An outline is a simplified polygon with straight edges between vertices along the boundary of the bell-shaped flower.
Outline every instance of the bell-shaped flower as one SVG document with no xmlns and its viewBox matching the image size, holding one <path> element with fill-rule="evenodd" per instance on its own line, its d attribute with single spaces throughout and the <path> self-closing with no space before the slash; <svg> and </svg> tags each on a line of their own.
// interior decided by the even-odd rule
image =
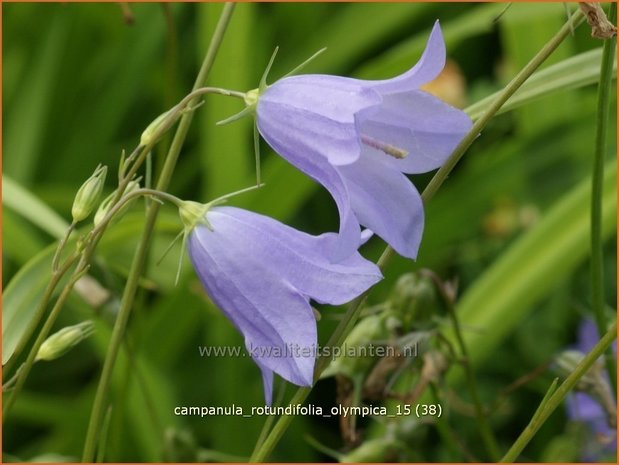
<svg viewBox="0 0 619 465">
<path fill-rule="evenodd" d="M 273 372 L 298 386 L 312 386 L 315 358 L 317 351 L 317 328 L 315 315 L 309 301 L 336 305 L 343 304 L 358 296 L 382 278 L 379 268 L 356 252 L 339 262 L 332 263 L 326 254 L 338 237 L 333 233 L 314 236 L 296 230 L 268 217 L 233 207 L 219 207 L 209 208 L 193 202 L 184 202 L 179 209 L 186 228 L 188 251 L 195 270 L 210 297 L 243 335 L 247 351 L 262 371 L 266 403 L 271 404 Z"/>
<path fill-rule="evenodd" d="M 386 80 L 369 81 L 329 75 L 302 75 L 286 77 L 268 86 L 247 93 L 246 104 L 255 108 L 257 128 L 269 145 L 285 159 L 328 189 L 337 204 L 340 216 L 340 238 L 332 254 L 337 260 L 355 252 L 360 240 L 360 224 L 375 232 L 403 256 L 415 258 L 420 244 L 424 221 L 422 200 L 416 189 L 403 173 L 413 174 L 427 172 L 440 167 L 472 126 L 470 118 L 462 111 L 421 90 L 421 86 L 437 77 L 445 65 L 445 47 L 438 21 L 433 29 L 421 59 L 412 69 L 397 77 Z"/>
</svg>

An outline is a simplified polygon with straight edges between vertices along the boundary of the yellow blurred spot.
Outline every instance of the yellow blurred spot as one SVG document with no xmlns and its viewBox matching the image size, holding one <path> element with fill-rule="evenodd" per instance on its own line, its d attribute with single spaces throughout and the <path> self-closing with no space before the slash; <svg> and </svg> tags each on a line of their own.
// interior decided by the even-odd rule
<svg viewBox="0 0 619 465">
<path fill-rule="evenodd" d="M 421 87 L 421 89 L 439 98 L 452 106 L 463 109 L 466 104 L 466 81 L 458 65 L 454 61 L 448 60 L 443 70 L 437 78 Z"/>
</svg>

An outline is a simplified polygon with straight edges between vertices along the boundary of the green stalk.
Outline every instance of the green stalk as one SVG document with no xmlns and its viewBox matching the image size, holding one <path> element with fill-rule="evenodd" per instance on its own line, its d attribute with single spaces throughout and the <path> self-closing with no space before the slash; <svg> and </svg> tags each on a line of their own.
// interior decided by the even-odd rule
<svg viewBox="0 0 619 465">
<path fill-rule="evenodd" d="M 604 291 L 604 274 L 602 224 L 602 207 L 604 168 L 604 160 L 607 150 L 607 138 L 609 114 L 613 76 L 613 63 L 615 55 L 616 37 L 605 40 L 603 47 L 597 105 L 595 150 L 593 162 L 591 209 L 591 302 L 599 335 L 607 331 L 608 319 L 605 312 Z M 611 347 L 605 354 L 605 363 L 614 393 L 617 389 L 615 356 Z M 611 22 L 616 22 L 616 3 L 612 2 L 610 7 L 609 18 Z"/>
<path fill-rule="evenodd" d="M 50 331 L 73 288 L 74 283 L 87 271 L 88 267 L 83 267 L 82 262 L 78 267 L 82 266 L 83 271 L 72 276 L 70 282 L 63 289 L 52 309 L 49 315 L 37 337 L 32 348 L 20 369 L 14 386 L 5 402 L 3 404 L 2 412 L 3 420 L 6 418 L 25 382 L 34 362 L 39 349 L 47 337 Z"/>
<path fill-rule="evenodd" d="M 507 85 L 483 114 L 476 122 L 445 163 L 434 176 L 422 194 L 422 198 L 425 204 L 432 198 L 469 147 L 478 136 L 481 131 L 502 106 L 516 91 L 571 33 L 574 28 L 581 23 L 584 18 L 579 9 L 559 31 Z M 352 328 L 365 301 L 369 292 L 369 290 L 351 302 L 345 314 L 327 343 L 330 346 L 341 346 L 345 338 Z M 293 418 L 292 416 L 281 416 L 262 445 L 250 458 L 250 462 L 263 462 L 270 454 L 283 435 Z M 303 403 L 312 389 L 304 387 L 298 389 L 291 400 L 291 404 Z M 393 249 L 387 245 L 378 262 L 379 267 L 384 270 L 394 253 Z M 317 380 L 330 361 L 323 357 L 317 363 L 315 376 Z"/>
<path fill-rule="evenodd" d="M 171 201 L 179 200 L 168 194 L 145 189 L 139 189 L 127 195 L 111 209 L 99 225 L 91 231 L 85 250 L 81 254 L 78 264 L 71 275 L 70 279 L 61 292 L 38 335 L 25 361 L 16 374 L 16 382 L 8 398 L 3 405 L 3 421 L 7 416 L 24 384 L 35 361 L 37 353 L 50 332 L 76 282 L 88 271 L 90 258 L 109 223 L 115 214 L 134 198 L 143 195 L 156 195 Z M 54 272 L 53 277 L 49 284 L 37 311 L 37 324 L 42 317 L 46 306 L 58 282 L 71 266 L 79 255 L 75 254 L 64 262 L 62 267 Z M 150 150 L 147 146 L 145 150 Z"/>
<path fill-rule="evenodd" d="M 85 442 L 82 462 L 92 462 L 95 456 L 96 443 L 98 438 L 114 366 L 122 341 L 138 286 L 147 258 L 151 240 L 152 233 L 159 210 L 158 202 L 153 202 L 148 209 L 144 230 L 132 263 L 117 319 L 113 329 L 110 345 L 108 349 L 94 401 Z M 196 90 L 204 84 L 210 71 L 235 7 L 235 3 L 226 3 L 223 10 L 195 83 L 192 90 Z M 183 114 L 166 158 L 157 186 L 157 190 L 166 191 L 171 178 L 181 149 L 193 117 L 193 112 Z"/>
<path fill-rule="evenodd" d="M 550 395 L 545 397 L 543 402 L 533 416 L 530 422 L 505 455 L 501 460 L 501 463 L 510 463 L 517 459 L 519 455 L 544 423 L 579 381 L 596 362 L 599 357 L 608 349 L 616 338 L 617 328 L 616 320 L 602 338 L 577 366 L 574 370 L 559 387 L 559 388 Z"/>
<path fill-rule="evenodd" d="M 60 268 L 52 273 L 52 277 L 49 281 L 33 317 L 30 321 L 27 327 L 17 345 L 11 357 L 3 367 L 3 372 L 7 373 L 11 372 L 21 353 L 39 325 L 44 315 L 47 307 L 57 286 L 65 274 L 70 268 L 78 257 L 78 255 L 74 254 L 66 260 Z"/>
<path fill-rule="evenodd" d="M 497 461 L 500 457 L 500 451 L 493 433 L 488 424 L 485 412 L 481 402 L 474 373 L 471 365 L 466 344 L 463 337 L 460 324 L 455 310 L 453 301 L 449 297 L 443 296 L 449 315 L 452 320 L 455 333 L 459 348 L 462 355 L 462 361 L 466 376 L 466 380 L 474 406 L 477 422 L 484 445 L 489 456 L 492 461 Z"/>
</svg>

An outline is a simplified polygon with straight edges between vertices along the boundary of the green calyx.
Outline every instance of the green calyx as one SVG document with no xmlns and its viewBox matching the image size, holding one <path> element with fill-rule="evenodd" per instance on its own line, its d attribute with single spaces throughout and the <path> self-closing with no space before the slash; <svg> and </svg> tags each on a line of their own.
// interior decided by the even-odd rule
<svg viewBox="0 0 619 465">
<path fill-rule="evenodd" d="M 249 108 L 255 109 L 256 106 L 258 102 L 258 100 L 262 92 L 260 88 L 257 88 L 246 92 L 244 99 L 246 106 Z"/>
<path fill-rule="evenodd" d="M 214 230 L 206 218 L 206 214 L 212 205 L 212 203 L 203 204 L 192 201 L 183 201 L 179 206 L 179 214 L 185 230 L 185 234 L 189 234 L 198 224 L 204 224 L 210 231 Z"/>
</svg>

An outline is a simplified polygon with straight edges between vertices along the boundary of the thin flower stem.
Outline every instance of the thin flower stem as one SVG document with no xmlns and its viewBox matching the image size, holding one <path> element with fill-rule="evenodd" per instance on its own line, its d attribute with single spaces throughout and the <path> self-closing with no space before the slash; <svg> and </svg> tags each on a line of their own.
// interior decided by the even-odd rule
<svg viewBox="0 0 619 465">
<path fill-rule="evenodd" d="M 152 233 L 159 209 L 159 203 L 153 202 L 148 209 L 145 227 L 134 258 L 123 295 L 119 312 L 115 323 L 95 397 L 90 419 L 82 458 L 82 462 L 92 462 L 95 456 L 96 443 L 99 433 L 114 366 L 131 311 L 138 286 L 139 279 L 142 274 L 148 254 Z M 200 88 L 206 80 L 210 71 L 235 7 L 235 3 L 226 3 L 224 7 L 194 86 L 194 90 Z M 191 112 L 186 112 L 182 116 L 162 170 L 157 186 L 158 191 L 163 191 L 167 189 L 193 116 Z M 195 102 L 191 101 L 189 105 Z"/>
<path fill-rule="evenodd" d="M 546 396 L 537 410 L 529 423 L 502 459 L 500 463 L 510 463 L 516 460 L 522 451 L 549 417 L 579 381 L 596 362 L 599 357 L 609 348 L 617 336 L 617 322 L 615 321 L 601 339 L 585 357 L 581 361 L 560 386 L 551 394 Z"/>
<path fill-rule="evenodd" d="M 110 210 L 97 226 L 89 234 L 90 238 L 70 279 L 63 289 L 37 337 L 26 359 L 14 376 L 14 386 L 7 400 L 3 405 L 3 419 L 6 418 L 25 382 L 36 359 L 36 355 L 52 328 L 75 284 L 87 270 L 90 259 L 96 247 L 106 228 L 114 216 L 128 203 L 137 197 L 146 195 L 159 197 L 177 205 L 183 201 L 170 194 L 150 189 L 138 189 L 126 195 L 117 203 Z M 36 321 L 37 325 L 31 324 L 21 341 L 27 341 L 39 322 L 58 282 L 74 262 L 79 255 L 76 254 L 66 261 L 61 268 L 55 273 L 37 310 L 37 316 L 31 321 Z M 13 356 L 10 360 L 13 364 L 17 357 Z M 18 347 L 20 352 L 23 347 Z"/>
<path fill-rule="evenodd" d="M 453 300 L 441 290 L 442 296 L 447 308 L 449 315 L 452 320 L 457 340 L 462 357 L 462 361 L 466 375 L 466 381 L 473 403 L 478 427 L 487 452 L 492 461 L 497 461 L 500 457 L 500 453 L 499 448 L 493 433 L 488 424 L 485 412 L 481 402 L 474 373 L 471 365 L 466 344 L 463 337 Z"/>
<path fill-rule="evenodd" d="M 74 273 L 70 282 L 63 289 L 52 309 L 47 319 L 37 337 L 32 348 L 20 369 L 14 386 L 5 402 L 3 402 L 3 407 L 2 412 L 3 420 L 6 418 L 23 386 L 32 367 L 39 349 L 45 340 L 65 303 L 72 290 L 74 283 L 87 271 L 87 267 L 79 266 L 83 264 L 81 259 L 76 270 L 82 268 L 84 272 L 78 273 Z"/>
<path fill-rule="evenodd" d="M 69 239 L 70 236 L 74 229 L 75 229 L 76 223 L 74 220 L 69 226 L 66 231 L 59 244 L 56 250 L 52 260 L 52 270 L 54 274 L 58 271 L 59 265 L 60 256 Z"/>
<path fill-rule="evenodd" d="M 584 18 L 581 12 L 577 11 L 558 32 L 513 79 L 503 90 L 480 118 L 475 122 L 473 126 L 438 172 L 434 176 L 422 194 L 422 198 L 425 204 L 432 198 L 469 147 L 490 120 L 516 91 L 571 33 L 570 31 L 582 22 Z M 351 302 L 344 316 L 329 339 L 327 345 L 340 346 L 345 338 L 352 328 L 367 297 L 369 291 L 366 292 Z M 262 462 L 266 460 L 281 438 L 294 417 L 290 416 L 281 416 L 261 446 L 250 458 L 250 462 Z M 387 246 L 376 264 L 384 270 L 395 252 L 391 247 Z M 303 403 L 312 389 L 305 387 L 300 387 L 296 392 L 291 400 L 291 404 Z M 323 370 L 327 367 L 329 360 L 323 357 L 316 364 L 315 379 L 318 379 Z"/>
<path fill-rule="evenodd" d="M 134 198 L 143 195 L 156 196 L 179 206 L 182 201 L 175 196 L 159 191 L 148 189 L 139 189 L 123 197 L 125 189 L 147 157 L 156 141 L 146 146 L 138 146 L 127 159 L 122 162 L 123 166 L 118 189 L 112 207 L 106 216 L 88 235 L 85 241 L 85 250 L 82 254 L 74 253 L 60 266 L 58 262 L 62 250 L 65 246 L 71 233 L 75 227 L 75 223 L 71 224 L 56 251 L 52 260 L 52 276 L 45 290 L 34 316 L 30 321 L 11 358 L 4 367 L 5 374 L 10 372 L 13 366 L 42 319 L 51 298 L 58 284 L 79 257 L 79 263 L 73 272 L 71 280 L 65 287 L 46 321 L 21 370 L 11 395 L 3 407 L 4 419 L 13 405 L 16 397 L 28 376 L 38 350 L 48 334 L 76 281 L 75 276 L 83 273 L 97 244 L 113 216 L 126 204 Z M 194 90 L 175 107 L 181 113 L 197 96 L 209 93 L 235 96 L 239 97 L 240 93 L 218 88 L 205 87 Z M 133 163 L 128 172 L 123 172 L 127 162 Z"/>
<path fill-rule="evenodd" d="M 57 286 L 62 278 L 80 256 L 75 253 L 70 256 L 56 272 L 52 273 L 52 276 L 45 289 L 42 297 L 38 305 L 34 315 L 20 339 L 11 357 L 3 367 L 3 373 L 10 373 L 22 352 L 31 338 L 42 319 L 45 314 L 45 310 L 49 303 Z"/>
<path fill-rule="evenodd" d="M 605 40 L 603 47 L 599 86 L 598 91 L 596 127 L 597 125 L 593 162 L 591 208 L 591 302 L 599 335 L 606 331 L 608 320 L 605 310 L 604 293 L 604 270 L 602 222 L 602 201 L 603 193 L 604 161 L 607 150 L 607 141 L 609 114 L 613 76 L 613 63 L 615 55 L 616 37 Z M 605 355 L 605 363 L 613 391 L 617 391 L 616 370 L 616 363 L 614 354 L 611 347 Z M 610 21 L 616 21 L 616 3 L 613 2 L 610 7 L 609 16 Z"/>
</svg>

